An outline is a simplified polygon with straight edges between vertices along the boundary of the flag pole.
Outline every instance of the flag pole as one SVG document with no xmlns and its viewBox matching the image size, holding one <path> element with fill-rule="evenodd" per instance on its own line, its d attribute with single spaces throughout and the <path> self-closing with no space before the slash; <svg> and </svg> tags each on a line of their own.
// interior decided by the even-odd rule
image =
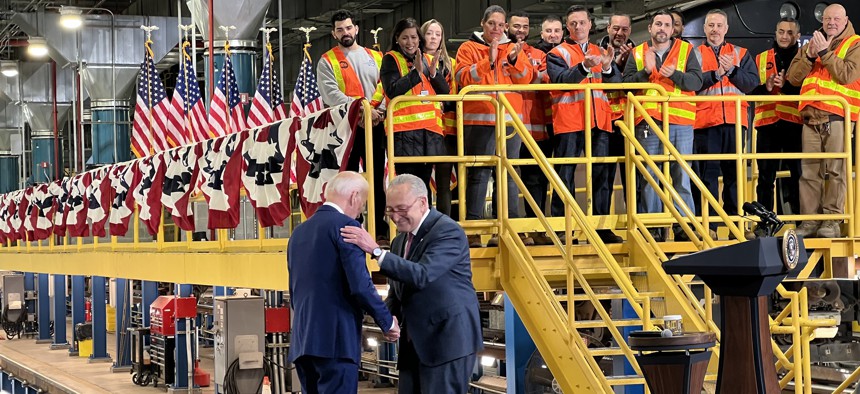
<svg viewBox="0 0 860 394">
<path fill-rule="evenodd" d="M 189 107 L 188 96 L 189 86 L 188 73 L 186 69 L 186 59 L 190 59 L 187 49 L 191 44 L 189 40 L 189 30 L 191 34 L 193 38 L 194 24 L 186 25 L 178 25 L 184 34 L 185 40 L 181 46 L 181 53 L 180 72 L 182 76 L 185 88 L 185 91 L 183 99 L 183 128 L 187 137 L 187 142 L 196 143 L 196 137 L 191 129 L 189 118 Z M 192 58 L 192 68 L 194 62 Z"/>
<path fill-rule="evenodd" d="M 231 132 L 231 124 L 230 102 L 230 92 L 229 73 L 225 77 L 225 111 L 224 111 L 226 119 L 225 120 L 226 125 L 225 135 L 229 135 Z M 225 56 L 224 65 L 222 74 L 227 71 L 226 67 L 227 61 L 230 61 L 229 37 L 229 31 L 237 28 L 234 26 L 222 26 L 224 25 L 218 27 L 224 32 L 225 38 L 225 46 L 224 44 Z"/>
<path fill-rule="evenodd" d="M 153 120 L 152 115 L 152 99 L 151 86 L 152 82 L 149 71 L 149 67 L 148 63 L 146 68 L 147 90 L 148 126 L 149 151 L 147 155 L 152 156 L 154 153 L 154 137 L 152 133 L 152 124 Z M 146 54 L 145 55 L 145 63 L 147 62 L 146 58 L 147 54 L 149 57 L 149 61 L 153 61 L 153 52 L 151 48 L 152 41 L 151 39 L 152 31 L 160 29 L 156 26 L 147 26 L 141 25 L 141 29 L 145 31 L 146 36 L 145 47 Z"/>
<path fill-rule="evenodd" d="M 373 35 L 374 42 L 373 47 L 376 50 L 381 52 L 381 50 L 380 46 L 378 42 L 378 34 L 384 29 L 381 27 L 377 27 L 377 28 L 370 31 Z"/>
<path fill-rule="evenodd" d="M 273 97 L 274 93 L 273 84 L 274 80 L 272 71 L 274 66 L 273 62 L 274 58 L 272 52 L 272 48 L 270 40 L 270 34 L 278 30 L 275 28 L 263 28 L 259 30 L 263 31 L 264 46 L 269 55 L 263 60 L 268 63 L 270 72 L 269 76 L 268 87 L 270 98 Z M 270 100 L 271 116 L 272 123 L 275 119 L 275 115 L 276 111 L 273 104 L 273 100 Z"/>
<path fill-rule="evenodd" d="M 312 62 L 313 60 L 308 50 L 312 45 L 310 41 L 310 33 L 318 29 L 312 26 L 310 27 L 301 27 L 297 29 L 305 33 L 306 42 L 303 47 L 304 56 L 308 59 L 309 62 Z M 300 72 L 298 77 L 302 79 L 303 84 L 306 84 L 305 75 Z"/>
</svg>

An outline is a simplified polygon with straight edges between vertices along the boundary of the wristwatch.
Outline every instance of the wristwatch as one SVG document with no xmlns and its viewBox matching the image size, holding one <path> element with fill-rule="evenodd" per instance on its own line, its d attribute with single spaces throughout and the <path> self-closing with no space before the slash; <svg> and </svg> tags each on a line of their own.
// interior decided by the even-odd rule
<svg viewBox="0 0 860 394">
<path fill-rule="evenodd" d="M 382 252 L 383 252 L 381 248 L 377 247 L 378 248 L 373 249 L 371 253 L 371 257 L 375 260 L 377 260 L 382 256 Z"/>
</svg>

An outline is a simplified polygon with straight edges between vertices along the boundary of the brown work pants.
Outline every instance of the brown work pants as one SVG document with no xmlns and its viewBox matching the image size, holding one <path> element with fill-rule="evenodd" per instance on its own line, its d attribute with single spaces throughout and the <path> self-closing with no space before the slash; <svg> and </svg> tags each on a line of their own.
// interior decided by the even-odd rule
<svg viewBox="0 0 860 394">
<path fill-rule="evenodd" d="M 844 212 L 846 196 L 846 176 L 851 175 L 846 172 L 846 164 L 844 159 L 803 159 L 801 163 L 802 173 L 799 181 L 800 203 L 800 214 L 831 214 Z M 804 153 L 813 152 L 841 153 L 845 151 L 844 141 L 844 121 L 839 120 L 817 125 L 803 125 L 802 134 L 802 148 Z"/>
</svg>

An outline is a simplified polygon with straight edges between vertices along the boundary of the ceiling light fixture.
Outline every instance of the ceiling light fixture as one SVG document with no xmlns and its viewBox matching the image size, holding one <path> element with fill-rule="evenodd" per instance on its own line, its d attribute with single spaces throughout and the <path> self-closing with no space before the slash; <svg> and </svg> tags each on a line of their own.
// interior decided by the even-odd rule
<svg viewBox="0 0 860 394">
<path fill-rule="evenodd" d="M 76 29 L 80 27 L 83 23 L 82 15 L 81 9 L 75 7 L 63 6 L 60 9 L 60 23 L 64 28 L 71 29 Z"/>
<path fill-rule="evenodd" d="M 37 57 L 45 57 L 48 53 L 48 49 L 47 44 L 45 39 L 41 37 L 30 37 L 28 41 L 29 43 L 27 50 L 27 52 L 30 56 Z"/>
<path fill-rule="evenodd" d="M 18 69 L 16 61 L 6 60 L 4 61 L 0 61 L 0 73 L 7 77 L 14 77 L 18 75 Z"/>
</svg>

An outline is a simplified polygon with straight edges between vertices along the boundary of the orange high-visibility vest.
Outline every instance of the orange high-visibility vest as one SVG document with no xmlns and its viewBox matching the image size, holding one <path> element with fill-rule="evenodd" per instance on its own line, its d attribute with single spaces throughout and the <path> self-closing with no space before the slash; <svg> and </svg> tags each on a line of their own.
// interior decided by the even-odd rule
<svg viewBox="0 0 860 394">
<path fill-rule="evenodd" d="M 696 104 L 689 102 L 670 102 L 668 105 L 669 123 L 677 125 L 694 125 L 696 117 Z M 675 65 L 676 71 L 685 72 L 688 58 L 692 55 L 693 45 L 679 39 L 675 39 L 663 64 Z M 694 96 L 696 92 L 688 91 L 683 91 L 679 88 L 669 79 L 659 74 L 659 70 L 655 68 L 649 77 L 649 82 L 658 84 L 664 87 L 670 96 Z M 656 121 L 661 122 L 663 118 L 662 113 L 662 103 L 650 102 L 643 102 L 642 104 L 648 114 Z M 634 59 L 638 71 L 644 70 L 644 53 L 650 48 L 646 42 L 634 48 Z M 649 89 L 639 94 L 649 96 L 660 96 L 660 91 Z M 637 113 L 635 117 L 635 123 L 639 124 L 644 118 Z"/>
<path fill-rule="evenodd" d="M 443 134 L 441 111 L 436 102 L 407 101 L 398 103 L 392 109 L 393 132 L 418 130 L 425 129 L 439 134 Z M 436 95 L 431 83 L 424 73 L 420 73 L 421 83 L 414 86 L 410 93 L 417 96 L 422 94 L 431 95 Z M 409 63 L 405 57 L 398 51 L 391 51 L 386 54 L 392 56 L 397 64 L 401 77 L 406 76 L 409 72 Z M 429 64 L 432 60 L 428 55 L 424 55 Z M 390 99 L 386 94 L 386 105 L 389 105 Z M 420 61 L 419 58 L 414 61 Z"/>
<path fill-rule="evenodd" d="M 755 110 L 754 127 L 759 127 L 769 125 L 781 120 L 787 121 L 800 124 L 802 120 L 799 113 L 797 102 L 758 102 L 755 106 Z M 775 63 L 775 51 L 773 48 L 757 55 L 756 60 L 759 72 L 760 83 L 764 85 L 770 77 L 777 74 Z M 778 95 L 782 94 L 778 87 L 774 87 L 770 94 Z"/>
<path fill-rule="evenodd" d="M 698 102 L 697 109 L 695 128 L 700 129 L 725 124 L 736 124 L 735 102 Z M 743 95 L 745 94 L 730 81 L 727 74 L 722 79 L 712 86 L 699 93 L 702 96 L 730 96 Z M 719 62 L 710 46 L 706 42 L 698 47 L 702 57 L 702 73 L 718 70 Z M 720 51 L 720 55 L 733 55 L 734 66 L 738 67 L 742 58 L 747 52 L 745 48 L 738 47 L 728 43 L 724 43 Z M 748 102 L 741 102 L 741 119 L 743 127 L 748 127 Z"/>
<path fill-rule="evenodd" d="M 523 104 L 523 123 L 536 141 L 540 141 L 548 139 L 548 135 L 545 127 L 546 123 L 545 115 L 546 111 L 544 107 L 545 102 L 540 92 L 532 91 L 522 92 Z M 547 74 L 545 68 L 546 54 L 543 52 L 524 43 L 522 53 L 527 56 L 532 66 L 535 77 L 532 83 L 536 84 L 543 83 Z M 542 72 L 539 68 L 543 68 Z M 539 66 L 544 65 L 544 67 Z"/>
<path fill-rule="evenodd" d="M 583 131 L 586 127 L 585 120 L 585 106 L 586 90 L 575 90 L 571 91 L 552 91 L 553 111 L 553 130 L 555 134 Z M 607 131 L 612 131 L 611 124 L 611 112 L 608 99 L 602 90 L 592 90 L 591 127 Z M 568 67 L 577 67 L 584 60 L 586 55 L 578 44 L 570 44 L 565 42 L 552 49 L 549 53 L 560 57 L 565 60 Z M 579 84 L 591 84 L 602 83 L 602 63 L 591 68 L 589 74 Z M 598 46 L 589 43 L 587 49 L 588 55 L 600 56 L 601 52 Z"/>
<path fill-rule="evenodd" d="M 339 88 L 345 95 L 358 99 L 365 99 L 365 94 L 359 78 L 352 66 L 339 46 L 335 47 L 323 54 L 323 58 L 327 60 L 331 66 Z M 374 93 L 370 100 L 370 104 L 377 108 L 384 98 L 381 83 L 378 82 Z M 375 60 L 378 70 L 381 66 L 382 56 L 380 52 L 366 48 L 363 49 Z"/>
<path fill-rule="evenodd" d="M 830 73 L 821 62 L 820 58 L 816 58 L 812 69 L 803 82 L 801 89 L 801 95 L 837 95 L 843 97 L 849 102 L 851 121 L 857 122 L 860 109 L 860 80 L 854 81 L 846 85 L 841 85 L 832 80 Z M 844 116 L 844 108 L 836 101 L 801 101 L 799 108 L 801 112 L 807 105 L 839 116 Z M 835 53 L 840 59 L 844 59 L 850 47 L 860 41 L 860 36 L 854 35 L 842 40 Z"/>
<path fill-rule="evenodd" d="M 507 56 L 512 50 L 513 43 L 507 42 L 498 45 L 498 56 L 493 64 L 488 63 L 490 48 L 486 43 L 469 40 L 460 45 L 457 55 L 458 62 L 455 75 L 460 86 L 479 85 L 493 85 L 526 84 L 531 82 L 532 72 L 531 67 L 525 56 L 518 56 L 515 64 L 509 64 Z M 496 107 L 489 102 L 481 102 L 473 101 L 463 103 L 463 125 L 496 126 Z M 513 116 L 522 117 L 522 95 L 518 92 L 502 92 L 516 112 Z M 504 122 L 512 122 L 512 114 L 505 110 Z M 494 92 L 477 93 L 499 98 L 498 94 Z"/>
</svg>

